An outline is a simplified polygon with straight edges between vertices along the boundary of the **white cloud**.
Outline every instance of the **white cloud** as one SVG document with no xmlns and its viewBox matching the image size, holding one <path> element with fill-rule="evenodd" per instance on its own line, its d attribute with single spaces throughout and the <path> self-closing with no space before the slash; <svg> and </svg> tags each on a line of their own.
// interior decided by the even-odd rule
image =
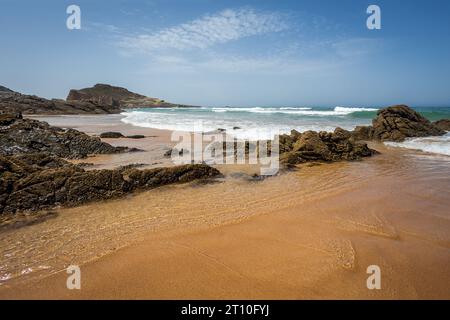
<svg viewBox="0 0 450 320">
<path fill-rule="evenodd" d="M 139 73 L 142 74 L 153 74 L 196 75 L 214 74 L 229 75 L 252 75 L 271 76 L 306 75 L 310 76 L 325 75 L 334 72 L 342 66 L 343 62 L 338 59 L 308 58 L 295 55 L 288 52 L 281 52 L 273 54 L 265 54 L 258 56 L 253 56 L 222 54 L 213 53 L 203 54 L 195 58 L 185 56 L 177 54 L 160 55 L 153 57 Z"/>
<path fill-rule="evenodd" d="M 175 49 L 179 50 L 192 49 L 204 49 L 212 46 L 247 37 L 282 31 L 288 28 L 287 24 L 279 13 L 272 13 L 260 12 L 250 9 L 241 9 L 237 10 L 227 9 L 217 14 L 205 16 L 187 23 L 164 29 L 154 33 L 131 36 L 124 37 L 120 43 L 120 47 L 141 51 L 151 51 L 165 49 Z"/>
</svg>

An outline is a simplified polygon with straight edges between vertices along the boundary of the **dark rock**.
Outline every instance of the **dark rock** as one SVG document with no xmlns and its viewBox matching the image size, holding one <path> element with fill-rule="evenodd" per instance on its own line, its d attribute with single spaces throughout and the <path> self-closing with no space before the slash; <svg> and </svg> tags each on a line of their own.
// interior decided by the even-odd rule
<svg viewBox="0 0 450 320">
<path fill-rule="evenodd" d="M 0 94 L 7 93 L 13 93 L 15 92 L 10 89 L 0 85 Z"/>
<path fill-rule="evenodd" d="M 114 108 L 130 108 L 153 107 L 193 107 L 190 106 L 175 104 L 156 98 L 149 97 L 129 91 L 125 88 L 104 84 L 97 84 L 92 87 L 77 90 L 71 89 L 67 97 L 67 101 L 87 102 L 106 106 Z"/>
<path fill-rule="evenodd" d="M 377 153 L 376 151 L 369 148 L 366 143 L 355 142 L 351 132 L 345 130 L 337 127 L 334 133 L 309 131 L 302 133 L 293 130 L 290 135 L 284 135 L 280 136 L 280 162 L 287 165 L 293 165 L 308 162 L 324 161 L 329 162 L 345 160 L 358 160 L 364 157 L 367 157 Z"/>
<path fill-rule="evenodd" d="M 138 152 L 145 152 L 145 150 L 133 147 L 132 148 L 124 147 L 116 147 L 119 148 L 124 148 L 125 150 L 121 152 L 127 152 L 131 153 Z"/>
<path fill-rule="evenodd" d="M 48 115 L 61 114 L 117 114 L 123 111 L 123 108 L 154 107 L 194 107 L 191 106 L 169 103 L 159 99 L 147 97 L 131 92 L 124 88 L 116 87 L 104 84 L 98 84 L 93 87 L 79 90 L 71 90 L 66 100 L 56 99 L 50 100 L 33 95 L 28 95 L 15 92 L 5 87 L 0 86 L 0 110 L 6 113 L 12 113 L 19 112 L 25 114 L 44 114 Z"/>
<path fill-rule="evenodd" d="M 373 127 L 371 126 L 358 126 L 353 130 L 352 134 L 355 140 L 371 140 L 373 135 Z"/>
<path fill-rule="evenodd" d="M 6 113 L 40 114 L 52 115 L 57 114 L 116 114 L 122 112 L 122 109 L 116 106 L 106 105 L 90 101 L 67 101 L 56 99 L 50 100 L 32 95 L 26 95 L 11 91 L 0 92 L 0 110 Z"/>
<path fill-rule="evenodd" d="M 403 105 L 398 105 L 383 109 L 378 111 L 376 119 L 373 120 L 373 129 L 372 138 L 377 140 L 386 141 L 402 141 L 409 137 L 439 136 L 445 134 L 445 131 L 434 125 L 431 122 L 421 115 L 407 106 Z"/>
<path fill-rule="evenodd" d="M 16 156 L 0 156 L 0 213 L 13 213 L 28 210 L 32 211 L 45 209 L 60 205 L 69 206 L 77 205 L 91 201 L 108 199 L 121 196 L 134 190 L 155 188 L 163 185 L 188 182 L 198 179 L 210 178 L 220 175 L 219 171 L 211 167 L 201 164 L 143 170 L 139 170 L 135 168 L 121 168 L 113 170 L 95 170 L 87 171 L 75 165 L 65 162 L 61 167 L 51 168 L 34 164 L 30 165 Z M 50 159 L 47 163 L 53 162 Z"/>
<path fill-rule="evenodd" d="M 143 135 L 128 135 L 130 136 L 126 136 L 126 138 L 133 139 L 142 139 L 146 137 Z"/>
<path fill-rule="evenodd" d="M 80 163 L 76 163 L 76 167 L 77 166 L 81 168 L 93 167 L 96 164 L 87 162 L 82 162 Z"/>
<path fill-rule="evenodd" d="M 450 119 L 443 119 L 441 120 L 440 120 L 433 122 L 433 125 L 437 127 L 442 130 L 446 131 L 450 131 Z"/>
<path fill-rule="evenodd" d="M 20 113 L 0 113 L 0 126 L 7 126 L 13 123 L 17 120 L 23 119 L 22 118 L 22 114 Z"/>
<path fill-rule="evenodd" d="M 179 156 L 182 156 L 184 154 L 185 150 L 183 149 L 179 150 L 175 148 L 167 150 L 164 154 L 164 157 L 171 157 L 172 155 L 172 153 L 178 153 Z"/>
<path fill-rule="evenodd" d="M 125 170 L 137 168 L 143 167 L 148 165 L 149 164 L 139 163 L 131 163 L 133 164 L 124 165 L 119 167 L 118 170 L 123 170 L 121 171 Z"/>
<path fill-rule="evenodd" d="M 59 157 L 66 158 L 83 158 L 91 154 L 106 154 L 130 151 L 124 147 L 115 147 L 101 141 L 100 138 L 95 138 L 73 129 L 63 129 L 51 126 L 48 123 L 30 119 L 24 119 L 20 116 L 16 114 L 8 115 L 3 113 L 0 117 L 0 154 L 7 155 L 11 155 L 19 153 L 29 153 L 46 152 Z"/>
<path fill-rule="evenodd" d="M 240 127 L 236 126 L 232 128 L 234 129 L 232 130 L 237 130 L 242 129 Z"/>
<path fill-rule="evenodd" d="M 124 137 L 122 133 L 118 132 L 105 132 L 100 134 L 100 138 L 120 138 Z"/>
</svg>

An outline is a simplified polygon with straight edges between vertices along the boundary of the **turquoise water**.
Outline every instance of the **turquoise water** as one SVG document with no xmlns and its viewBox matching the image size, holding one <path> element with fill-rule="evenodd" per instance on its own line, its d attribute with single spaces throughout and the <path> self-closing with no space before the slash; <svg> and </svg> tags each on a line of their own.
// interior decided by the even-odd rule
<svg viewBox="0 0 450 320">
<path fill-rule="evenodd" d="M 123 113 L 124 117 L 121 121 L 137 126 L 180 131 L 212 131 L 219 128 L 226 129 L 228 133 L 232 134 L 239 138 L 246 139 L 254 139 L 271 138 L 274 132 L 287 133 L 294 129 L 302 132 L 307 130 L 324 131 L 332 131 L 338 126 L 351 131 L 356 125 L 369 125 L 376 116 L 378 108 L 318 107 L 248 107 L 244 108 L 234 107 L 203 107 L 201 108 L 179 108 L 173 109 L 153 108 L 133 110 Z M 423 107 L 414 109 L 432 121 L 450 117 L 450 107 Z"/>
</svg>

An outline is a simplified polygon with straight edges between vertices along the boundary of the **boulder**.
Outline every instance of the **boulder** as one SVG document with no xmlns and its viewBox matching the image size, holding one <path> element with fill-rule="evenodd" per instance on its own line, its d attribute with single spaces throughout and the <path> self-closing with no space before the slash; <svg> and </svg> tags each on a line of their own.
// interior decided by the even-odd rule
<svg viewBox="0 0 450 320">
<path fill-rule="evenodd" d="M 105 132 L 100 134 L 100 138 L 120 138 L 124 137 L 122 133 L 118 132 Z"/>
<path fill-rule="evenodd" d="M 100 138 L 92 137 L 79 131 L 72 129 L 64 129 L 51 126 L 45 122 L 29 119 L 23 119 L 20 114 L 0 114 L 0 154 L 5 155 L 11 155 L 19 153 L 30 153 L 45 152 L 58 157 L 75 159 L 78 158 L 83 158 L 91 154 L 105 154 L 131 151 L 124 147 L 114 147 L 107 143 L 101 141 Z"/>
<path fill-rule="evenodd" d="M 409 137 L 414 137 L 437 136 L 445 134 L 445 131 L 434 125 L 427 119 L 407 106 L 403 105 L 398 105 L 383 109 L 378 111 L 377 116 L 373 121 L 373 129 L 372 138 L 377 140 L 386 141 L 402 141 Z"/>
<path fill-rule="evenodd" d="M 446 131 L 450 131 L 450 119 L 443 119 L 441 120 L 440 120 L 433 122 L 433 125 L 437 127 L 442 130 Z"/>
<path fill-rule="evenodd" d="M 371 140 L 373 135 L 373 127 L 371 126 L 357 126 L 352 132 L 353 138 L 356 140 Z"/>
<path fill-rule="evenodd" d="M 331 162 L 345 160 L 358 160 L 364 157 L 368 157 L 378 153 L 374 150 L 368 148 L 367 144 L 355 141 L 351 132 L 337 127 L 333 133 L 327 132 L 322 132 L 308 131 L 301 133 L 293 130 L 290 135 L 281 135 L 279 140 L 280 142 L 280 162 L 287 165 L 293 165 L 308 162 L 315 162 L 320 161 Z"/>
</svg>

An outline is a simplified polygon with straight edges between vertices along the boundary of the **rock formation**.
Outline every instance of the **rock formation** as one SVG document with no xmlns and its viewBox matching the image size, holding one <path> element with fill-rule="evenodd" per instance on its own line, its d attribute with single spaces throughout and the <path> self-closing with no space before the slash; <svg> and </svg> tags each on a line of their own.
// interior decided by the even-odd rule
<svg viewBox="0 0 450 320">
<path fill-rule="evenodd" d="M 450 131 L 450 119 L 443 119 L 433 122 L 433 125 L 437 127 L 442 130 L 446 131 Z"/>
<path fill-rule="evenodd" d="M 111 138 L 115 139 L 118 138 L 122 138 L 125 136 L 122 133 L 118 132 L 105 132 L 103 133 L 99 134 L 100 138 L 106 139 L 104 138 Z"/>
<path fill-rule="evenodd" d="M 73 129 L 64 129 L 51 126 L 45 122 L 29 119 L 23 119 L 21 113 L 16 114 L 0 114 L 0 154 L 5 155 L 11 155 L 19 153 L 26 153 L 47 152 L 53 155 L 65 158 L 83 158 L 91 154 L 104 154 L 131 151 L 135 151 L 124 147 L 114 147 L 102 141 L 98 138 L 93 137 Z"/>
<path fill-rule="evenodd" d="M 279 137 L 280 145 L 280 162 L 287 165 L 293 165 L 313 161 L 322 161 L 329 162 L 345 160 L 358 160 L 364 157 L 368 157 L 378 153 L 374 150 L 368 148 L 367 144 L 355 141 L 350 132 L 337 127 L 334 133 L 309 131 L 302 133 L 293 130 L 290 135 L 282 135 Z"/>
<path fill-rule="evenodd" d="M 185 106 L 166 102 L 160 99 L 148 97 L 135 93 L 131 92 L 125 88 L 113 86 L 106 84 L 97 84 L 93 87 L 77 90 L 71 89 L 66 100 L 69 101 L 81 101 L 94 103 L 114 107 L 127 108 L 150 107 L 183 107 Z"/>
<path fill-rule="evenodd" d="M 116 106 L 104 105 L 96 102 L 88 101 L 67 101 L 55 99 L 51 100 L 46 99 L 32 95 L 26 95 L 15 92 L 4 87 L 0 87 L 0 109 L 2 112 L 11 113 L 20 112 L 26 114 L 44 114 L 48 115 L 59 114 L 101 114 L 120 113 L 122 109 Z"/>
<path fill-rule="evenodd" d="M 202 164 L 143 170 L 131 168 L 121 168 L 113 170 L 95 170 L 87 171 L 60 158 L 44 153 L 32 154 L 5 156 L 0 155 L 0 214 L 29 210 L 33 211 L 51 208 L 59 205 L 72 206 L 96 200 L 103 200 L 118 197 L 138 189 L 149 189 L 168 184 L 181 183 L 218 176 L 220 172 L 213 168 Z"/>
<path fill-rule="evenodd" d="M 43 114 L 47 115 L 64 114 L 116 114 L 121 112 L 127 108 L 150 107 L 185 107 L 185 105 L 172 104 L 156 98 L 151 98 L 131 92 L 124 88 L 116 87 L 104 84 L 98 84 L 93 87 L 79 90 L 70 90 L 67 100 L 55 99 L 50 100 L 33 95 L 27 95 L 16 92 L 0 85 L 0 111 L 8 113 L 20 112 L 24 114 Z"/>
<path fill-rule="evenodd" d="M 404 105 L 396 105 L 378 111 L 377 116 L 372 122 L 372 126 L 367 127 L 361 126 L 356 127 L 353 133 L 354 138 L 358 140 L 366 140 L 395 141 L 400 142 L 410 137 L 440 136 L 446 133 L 438 126 L 432 123 L 427 119 L 409 107 Z"/>
</svg>

